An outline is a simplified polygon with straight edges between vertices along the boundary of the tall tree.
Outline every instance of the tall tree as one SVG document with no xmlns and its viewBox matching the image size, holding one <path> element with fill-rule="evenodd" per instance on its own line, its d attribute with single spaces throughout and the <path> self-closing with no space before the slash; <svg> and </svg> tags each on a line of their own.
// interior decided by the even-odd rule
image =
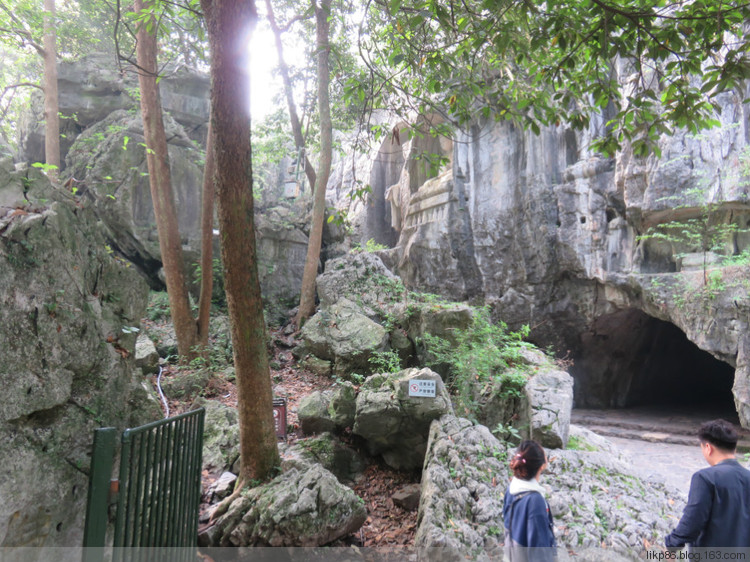
<svg viewBox="0 0 750 562">
<path fill-rule="evenodd" d="M 49 165 L 48 174 L 52 179 L 56 179 L 61 163 L 60 152 L 58 86 L 57 78 L 56 17 L 55 0 L 44 0 L 41 27 L 32 7 L 27 5 L 15 6 L 12 11 L 4 2 L 0 2 L 0 34 L 7 40 L 16 39 L 23 46 L 28 46 L 34 49 L 43 60 L 43 68 L 42 89 L 44 93 L 45 133 L 45 163 Z M 41 43 L 37 40 L 41 34 Z"/>
<path fill-rule="evenodd" d="M 292 131 L 294 138 L 298 154 L 302 153 L 305 147 L 305 143 L 302 125 L 297 110 L 296 104 L 294 98 L 294 91 L 289 69 L 284 57 L 284 51 L 282 37 L 282 29 L 280 28 L 276 19 L 271 0 L 265 0 L 267 15 L 271 29 L 274 35 L 275 42 L 279 64 L 279 70 L 281 75 L 285 93 Z M 304 154 L 304 168 L 311 191 L 315 192 L 316 174 L 314 169 L 305 151 Z"/>
<path fill-rule="evenodd" d="M 241 481 L 263 480 L 271 476 L 280 464 L 273 419 L 271 382 L 266 345 L 266 333 L 257 264 L 252 185 L 251 130 L 248 104 L 249 78 L 247 43 L 257 19 L 254 0 L 200 0 L 207 24 L 211 56 L 211 112 L 215 161 L 215 182 L 222 257 L 225 273 L 225 288 L 230 319 L 238 394 L 238 408 L 240 432 Z"/>
<path fill-rule="evenodd" d="M 207 135 L 206 158 L 203 175 L 201 222 L 201 258 L 200 262 L 201 272 L 200 298 L 198 308 L 197 326 L 199 345 L 205 350 L 208 345 L 209 325 L 213 286 L 213 234 L 215 189 L 214 185 L 215 163 L 215 153 L 213 149 L 213 136 L 210 120 Z"/>
<path fill-rule="evenodd" d="M 50 167 L 49 174 L 52 179 L 57 179 L 61 163 L 60 150 L 60 135 L 57 70 L 56 27 L 55 19 L 56 13 L 55 0 L 44 0 L 44 14 L 43 23 L 44 33 L 42 54 L 44 62 L 44 86 L 45 140 L 45 161 Z"/>
<path fill-rule="evenodd" d="M 306 259 L 302 281 L 300 303 L 295 323 L 300 327 L 315 311 L 316 280 L 322 240 L 322 234 L 325 216 L 325 197 L 326 187 L 330 174 L 332 159 L 332 126 L 329 93 L 330 72 L 329 65 L 330 43 L 329 45 L 331 4 L 331 0 L 321 0 L 315 5 L 318 88 L 318 97 L 321 135 L 318 186 L 314 193 L 311 228 Z"/>
<path fill-rule="evenodd" d="M 135 0 L 134 7 L 139 16 L 136 33 L 137 39 L 136 52 L 140 93 L 140 102 L 146 147 L 151 195 L 157 227 L 161 256 L 165 274 L 171 315 L 177 339 L 179 355 L 186 358 L 196 357 L 198 340 L 197 326 L 191 312 L 185 276 L 182 248 L 172 187 L 167 143 L 158 84 L 157 49 L 157 21 L 155 13 L 151 9 L 151 1 Z"/>
</svg>

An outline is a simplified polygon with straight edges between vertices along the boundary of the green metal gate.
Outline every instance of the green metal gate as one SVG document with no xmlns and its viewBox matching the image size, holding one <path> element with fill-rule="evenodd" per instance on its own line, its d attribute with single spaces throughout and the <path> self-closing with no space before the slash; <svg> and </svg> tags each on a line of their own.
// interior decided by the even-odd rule
<svg viewBox="0 0 750 562">
<path fill-rule="evenodd" d="M 124 431 L 121 440 L 119 479 L 111 481 L 117 431 L 113 428 L 102 428 L 95 431 L 84 538 L 84 547 L 105 547 L 109 507 L 112 502 L 116 504 L 113 547 L 113 560 L 119 560 L 124 549 L 117 547 L 188 547 L 196 545 L 198 517 L 201 487 L 202 442 L 205 409 L 201 409 Z"/>
</svg>

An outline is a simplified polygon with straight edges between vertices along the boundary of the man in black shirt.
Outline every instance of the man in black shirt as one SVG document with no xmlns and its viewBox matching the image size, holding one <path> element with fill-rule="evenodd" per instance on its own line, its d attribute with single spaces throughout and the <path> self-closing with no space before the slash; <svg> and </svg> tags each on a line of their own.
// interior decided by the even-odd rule
<svg viewBox="0 0 750 562">
<path fill-rule="evenodd" d="M 695 473 L 691 481 L 688 501 L 679 524 L 665 540 L 667 548 L 682 548 L 687 542 L 693 547 L 727 547 L 744 548 L 750 547 L 750 471 L 742 467 L 735 458 L 738 434 L 733 425 L 725 420 L 713 420 L 703 424 L 699 431 L 700 444 L 704 457 L 710 466 Z"/>
</svg>

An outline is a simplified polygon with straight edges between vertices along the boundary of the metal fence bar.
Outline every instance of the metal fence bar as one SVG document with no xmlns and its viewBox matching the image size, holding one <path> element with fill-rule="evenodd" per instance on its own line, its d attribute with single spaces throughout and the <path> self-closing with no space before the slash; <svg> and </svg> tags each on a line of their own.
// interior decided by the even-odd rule
<svg viewBox="0 0 750 562">
<path fill-rule="evenodd" d="M 96 429 L 94 436 L 87 504 L 83 543 L 84 549 L 84 562 L 88 562 L 86 554 L 93 547 L 103 547 L 105 544 L 110 487 L 110 483 L 112 476 L 113 461 L 117 432 L 114 427 Z"/>
<path fill-rule="evenodd" d="M 176 511 L 174 535 L 172 541 L 178 544 L 170 544 L 170 546 L 176 546 L 183 541 L 182 527 L 184 522 L 185 496 L 185 490 L 186 486 L 185 477 L 187 470 L 185 463 L 184 454 L 186 446 L 186 436 L 185 427 L 186 423 L 184 419 L 180 419 L 175 426 L 177 434 L 180 452 L 180 461 L 178 464 L 178 477 L 176 489 Z"/>
<path fill-rule="evenodd" d="M 159 542 L 159 537 L 161 529 L 159 524 L 162 520 L 162 514 L 163 506 L 161 502 L 161 493 L 164 487 L 163 476 L 164 454 L 163 450 L 164 440 L 164 436 L 166 432 L 166 426 L 160 426 L 156 431 L 155 442 L 154 483 L 151 494 L 154 502 L 153 511 L 153 519 L 156 521 L 151 526 L 149 539 L 150 541 L 150 546 L 158 546 Z"/>
</svg>

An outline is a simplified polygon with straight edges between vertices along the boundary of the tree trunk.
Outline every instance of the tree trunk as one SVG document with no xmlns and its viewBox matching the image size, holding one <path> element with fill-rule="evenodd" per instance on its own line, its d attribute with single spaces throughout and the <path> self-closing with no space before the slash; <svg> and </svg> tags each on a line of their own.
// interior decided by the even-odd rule
<svg viewBox="0 0 750 562">
<path fill-rule="evenodd" d="M 202 0 L 201 4 L 206 18 L 211 54 L 211 110 L 216 171 L 215 180 L 222 257 L 225 273 L 225 286 L 231 326 L 238 394 L 238 408 L 240 432 L 241 479 L 245 481 L 264 480 L 272 476 L 280 463 L 276 440 L 272 406 L 272 391 L 266 344 L 266 332 L 257 267 L 252 185 L 252 173 L 248 95 L 249 87 L 246 48 L 252 25 L 258 20 L 253 0 Z"/>
<path fill-rule="evenodd" d="M 201 239 L 201 281 L 197 325 L 199 344 L 205 353 L 208 345 L 209 324 L 213 285 L 213 218 L 215 191 L 214 185 L 215 161 L 213 147 L 213 136 L 211 123 L 209 120 L 204 170 L 202 196 Z"/>
<path fill-rule="evenodd" d="M 141 97 L 140 101 L 145 139 L 147 147 L 147 161 L 151 195 L 158 232 L 161 256 L 164 269 L 172 319 L 178 344 L 178 352 L 185 360 L 197 356 L 197 326 L 190 309 L 184 269 L 181 241 L 178 229 L 177 215 L 172 189 L 167 144 L 157 79 L 157 62 L 156 19 L 151 18 L 152 32 L 147 31 L 148 20 L 140 22 L 137 29 L 137 40 L 136 53 Z M 142 11 L 146 3 L 142 0 L 135 0 L 135 12 Z"/>
<path fill-rule="evenodd" d="M 266 0 L 267 16 L 274 35 L 279 63 L 279 67 L 283 81 L 290 119 L 292 129 L 296 147 L 298 151 L 305 146 L 305 143 L 301 123 L 298 116 L 294 100 L 292 84 L 288 68 L 283 55 L 283 46 L 281 36 L 281 31 L 278 27 L 273 10 L 271 0 Z M 305 153 L 304 166 L 305 172 L 310 186 L 311 192 L 314 193 L 316 181 L 316 173 L 306 154 Z"/>
<path fill-rule="evenodd" d="M 59 106 L 58 101 L 58 83 L 56 63 L 56 43 L 55 18 L 56 11 L 55 0 L 44 0 L 44 30 L 43 43 L 44 85 L 45 139 L 45 163 L 56 167 L 47 171 L 51 179 L 56 180 L 59 172 L 61 163 L 60 158 Z"/>
<path fill-rule="evenodd" d="M 332 127 L 329 96 L 329 51 L 329 30 L 330 0 L 321 0 L 320 6 L 315 6 L 318 59 L 318 95 L 321 137 L 321 153 L 318 177 L 317 181 L 318 185 L 313 199 L 312 222 L 308 245 L 308 250 L 303 274 L 300 303 L 296 323 L 299 328 L 315 311 L 316 280 L 321 247 L 323 226 L 325 215 L 325 192 L 331 168 L 332 154 Z"/>
</svg>

